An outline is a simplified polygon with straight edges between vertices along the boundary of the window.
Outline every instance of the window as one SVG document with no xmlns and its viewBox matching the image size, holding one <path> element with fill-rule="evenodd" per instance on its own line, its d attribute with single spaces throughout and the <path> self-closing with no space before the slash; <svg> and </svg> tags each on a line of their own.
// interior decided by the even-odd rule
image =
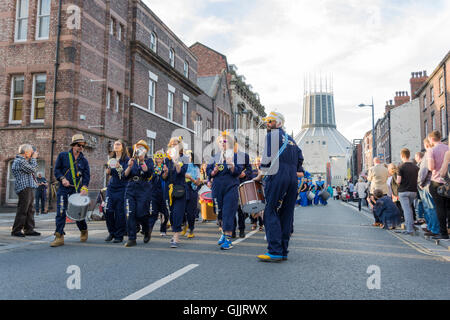
<svg viewBox="0 0 450 320">
<path fill-rule="evenodd" d="M 186 60 L 184 63 L 184 76 L 187 78 L 189 78 L 189 64 Z"/>
<path fill-rule="evenodd" d="M 173 109 L 174 97 L 174 93 L 169 91 L 168 94 L 168 112 L 167 116 L 169 120 L 173 120 Z"/>
<path fill-rule="evenodd" d="M 153 156 L 155 152 L 155 139 L 151 138 L 147 138 L 147 143 L 149 147 L 149 152 L 146 154 L 150 157 L 154 157 Z"/>
<path fill-rule="evenodd" d="M 24 76 L 13 76 L 12 79 L 11 91 L 10 112 L 10 123 L 21 123 L 22 119 L 23 104 L 24 82 Z"/>
<path fill-rule="evenodd" d="M 26 41 L 27 39 L 28 14 L 29 5 L 28 0 L 17 0 L 16 5 L 16 13 L 15 34 L 15 41 Z"/>
<path fill-rule="evenodd" d="M 439 91 L 440 95 L 444 93 L 444 78 L 442 75 L 439 80 Z"/>
<path fill-rule="evenodd" d="M 194 128 L 195 134 L 196 136 L 201 138 L 202 136 L 202 119 L 201 115 L 196 115 L 196 119 L 194 124 Z"/>
<path fill-rule="evenodd" d="M 182 109 L 182 125 L 185 127 L 187 127 L 187 118 L 188 102 L 185 100 L 183 100 Z"/>
<path fill-rule="evenodd" d="M 149 90 L 148 105 L 148 109 L 153 112 L 155 111 L 155 102 L 156 86 L 156 82 L 151 79 L 149 81 Z"/>
<path fill-rule="evenodd" d="M 36 34 L 36 39 L 48 39 L 49 37 L 50 12 L 50 8 L 51 2 L 50 0 L 39 0 L 38 3 L 37 23 Z"/>
<path fill-rule="evenodd" d="M 157 51 L 157 38 L 156 34 L 152 32 L 150 36 L 150 49 L 154 52 L 156 53 Z"/>
<path fill-rule="evenodd" d="M 110 89 L 109 88 L 107 92 L 106 103 L 106 109 L 110 109 L 111 105 L 112 90 Z"/>
<path fill-rule="evenodd" d="M 446 115 L 444 106 L 442 106 L 440 110 L 441 126 L 442 137 L 445 138 L 447 137 L 446 118 Z"/>
<path fill-rule="evenodd" d="M 433 104 L 434 102 L 434 88 L 435 87 L 431 86 L 430 91 L 431 99 L 430 103 Z"/>
<path fill-rule="evenodd" d="M 432 130 L 433 131 L 437 130 L 436 129 L 435 113 L 433 111 L 431 114 Z"/>
<path fill-rule="evenodd" d="M 121 94 L 117 92 L 116 94 L 115 105 L 115 112 L 117 112 L 117 114 L 120 110 Z"/>
<path fill-rule="evenodd" d="M 428 128 L 428 122 L 426 119 L 424 122 L 424 131 L 425 135 L 423 136 L 427 137 L 428 135 L 428 131 L 429 133 Z"/>
<path fill-rule="evenodd" d="M 206 126 L 207 133 L 206 135 L 206 139 L 207 141 L 211 141 L 212 137 L 211 132 L 212 124 L 211 120 L 207 119 Z"/>
<path fill-rule="evenodd" d="M 118 26 L 117 39 L 120 41 L 122 41 L 123 29 L 124 28 L 122 24 L 119 23 Z"/>
<path fill-rule="evenodd" d="M 423 105 L 423 110 L 426 110 L 427 108 L 427 98 L 426 94 L 424 94 L 423 99 L 424 107 Z"/>
<path fill-rule="evenodd" d="M 169 61 L 171 66 L 174 67 L 175 67 L 175 53 L 173 49 L 170 49 L 169 54 Z"/>
<path fill-rule="evenodd" d="M 114 33 L 114 28 L 115 22 L 113 18 L 111 16 L 110 21 L 110 35 L 112 35 L 113 37 Z"/>
<path fill-rule="evenodd" d="M 46 78 L 46 74 L 36 74 L 33 78 L 33 82 L 32 105 L 32 113 L 31 122 L 43 122 L 45 115 L 45 98 Z"/>
</svg>

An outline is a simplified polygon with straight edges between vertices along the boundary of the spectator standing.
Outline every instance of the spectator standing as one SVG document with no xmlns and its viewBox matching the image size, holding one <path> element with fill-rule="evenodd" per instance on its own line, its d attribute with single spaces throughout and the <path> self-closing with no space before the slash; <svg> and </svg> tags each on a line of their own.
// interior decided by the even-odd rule
<svg viewBox="0 0 450 320">
<path fill-rule="evenodd" d="M 360 212 L 361 210 L 362 204 L 363 198 L 364 200 L 367 196 L 366 193 L 367 187 L 368 187 L 366 182 L 361 178 L 359 178 L 357 183 L 356 183 L 355 187 L 358 197 L 358 208 Z"/>
<path fill-rule="evenodd" d="M 40 234 L 34 230 L 35 226 L 33 207 L 34 203 L 34 191 L 37 187 L 36 176 L 37 162 L 38 152 L 34 152 L 33 147 L 28 144 L 24 144 L 19 147 L 19 152 L 12 164 L 12 172 L 15 178 L 15 191 L 18 196 L 18 202 L 16 215 L 11 234 L 13 236 L 19 237 L 32 236 L 40 236 Z"/>
<path fill-rule="evenodd" d="M 39 212 L 44 215 L 46 212 L 45 208 L 46 196 L 47 188 L 48 184 L 46 179 L 43 177 L 41 172 L 39 172 L 37 176 L 37 188 L 35 192 L 35 203 L 36 215 L 39 215 Z"/>
<path fill-rule="evenodd" d="M 418 153 L 415 157 L 419 167 L 418 182 L 418 190 L 425 212 L 424 216 L 427 224 L 427 229 L 425 233 L 426 236 L 437 236 L 439 233 L 439 223 L 438 221 L 434 202 L 429 189 L 431 181 L 431 171 L 428 170 L 428 158 L 432 147 L 427 137 L 424 141 L 424 145 L 426 150 L 425 154 Z"/>
<path fill-rule="evenodd" d="M 370 183 L 370 192 L 369 199 L 370 197 L 369 203 L 371 204 L 372 210 L 376 201 L 373 196 L 375 190 L 378 189 L 382 191 L 384 196 L 388 194 L 387 180 L 389 175 L 388 170 L 385 165 L 381 164 L 381 160 L 376 156 L 373 160 L 374 166 L 369 169 L 368 180 Z M 374 226 L 380 226 L 381 222 L 373 209 L 373 213 L 375 220 Z"/>
<path fill-rule="evenodd" d="M 397 206 L 400 211 L 400 213 L 402 221 L 404 221 L 404 216 L 402 208 L 399 200 L 398 189 L 399 186 L 397 182 L 398 171 L 398 167 L 393 163 L 392 163 L 388 165 L 388 169 L 389 177 L 387 182 L 388 188 L 388 197 L 389 195 L 396 206 Z"/>
<path fill-rule="evenodd" d="M 415 235 L 414 223 L 413 204 L 417 196 L 417 181 L 419 168 L 410 160 L 410 153 L 409 149 L 405 148 L 401 150 L 400 156 L 401 154 L 402 163 L 399 167 L 399 170 L 397 178 L 397 184 L 399 185 L 398 192 L 400 202 L 403 210 L 406 230 L 403 233 L 411 235 Z"/>
<path fill-rule="evenodd" d="M 445 183 L 444 179 L 440 176 L 440 171 L 443 164 L 445 155 L 449 150 L 448 145 L 443 144 L 441 141 L 441 133 L 438 131 L 433 131 L 427 136 L 432 146 L 428 160 L 428 168 L 432 173 L 430 185 L 430 192 L 433 198 L 440 227 L 440 234 L 432 238 L 435 239 L 449 239 L 447 224 L 447 217 L 449 216 L 448 203 L 449 199 L 439 195 L 436 190 Z"/>
</svg>

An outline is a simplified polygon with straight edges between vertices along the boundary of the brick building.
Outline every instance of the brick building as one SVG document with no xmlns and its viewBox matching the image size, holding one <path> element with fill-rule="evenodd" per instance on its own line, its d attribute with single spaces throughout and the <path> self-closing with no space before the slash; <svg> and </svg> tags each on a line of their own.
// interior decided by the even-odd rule
<svg viewBox="0 0 450 320">
<path fill-rule="evenodd" d="M 369 130 L 364 136 L 362 142 L 362 155 L 363 153 L 362 160 L 363 160 L 362 165 L 362 172 L 366 175 L 368 174 L 368 170 L 373 166 L 373 151 L 372 138 L 373 138 L 372 134 L 372 130 Z"/>
<path fill-rule="evenodd" d="M 432 131 L 437 130 L 442 133 L 443 141 L 448 141 L 448 131 L 449 113 L 448 108 L 450 101 L 449 93 L 450 91 L 450 70 L 450 50 L 433 72 L 422 84 L 414 94 L 420 99 L 420 107 L 421 113 L 420 117 L 421 127 L 421 134 L 422 140 Z"/>
<path fill-rule="evenodd" d="M 259 100 L 259 96 L 252 91 L 250 86 L 245 83 L 243 77 L 236 73 L 237 68 L 233 65 L 229 65 L 226 56 L 198 42 L 191 46 L 191 49 L 198 58 L 199 63 L 198 70 L 198 83 L 208 96 L 213 99 L 214 127 L 220 130 L 231 129 L 236 130 L 239 143 L 242 151 L 245 146 L 245 151 L 249 153 L 252 159 L 258 155 L 259 139 L 256 130 L 261 122 L 261 118 L 266 115 L 264 108 Z M 253 135 L 245 130 L 254 129 Z"/>
<path fill-rule="evenodd" d="M 196 98 L 203 93 L 197 85 L 197 59 L 187 46 L 140 0 L 111 1 L 107 0 L 61 0 L 61 8 L 58 1 L 44 0 L 9 0 L 0 2 L 1 21 L 0 44 L 0 105 L 0 204 L 13 204 L 18 201 L 13 189 L 14 180 L 10 171 L 10 166 L 20 144 L 29 143 L 36 146 L 40 152 L 39 169 L 48 179 L 51 175 L 51 163 L 61 151 L 67 150 L 72 135 L 81 132 L 89 142 L 85 152 L 91 167 L 91 192 L 96 193 L 105 183 L 104 165 L 114 140 L 120 138 L 131 144 L 144 137 L 152 147 L 152 151 L 166 146 L 174 130 L 182 129 L 175 134 L 185 136 L 185 142 L 191 142 L 194 134 L 197 107 Z M 58 13 L 61 9 L 61 31 L 58 37 Z M 56 89 L 53 90 L 56 66 L 58 67 Z M 59 45 L 59 57 L 56 65 L 56 49 Z M 52 133 L 55 138 L 52 149 Z"/>
</svg>

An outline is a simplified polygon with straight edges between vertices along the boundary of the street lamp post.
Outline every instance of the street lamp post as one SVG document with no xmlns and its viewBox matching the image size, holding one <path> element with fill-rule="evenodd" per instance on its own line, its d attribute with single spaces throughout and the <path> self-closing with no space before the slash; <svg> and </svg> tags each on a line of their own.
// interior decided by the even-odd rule
<svg viewBox="0 0 450 320">
<path fill-rule="evenodd" d="M 361 104 L 357 107 L 371 107 L 372 109 L 372 139 L 373 157 L 377 156 L 376 155 L 375 132 L 375 128 L 374 113 L 374 109 L 373 96 L 372 98 L 372 103 L 371 105 Z"/>
</svg>

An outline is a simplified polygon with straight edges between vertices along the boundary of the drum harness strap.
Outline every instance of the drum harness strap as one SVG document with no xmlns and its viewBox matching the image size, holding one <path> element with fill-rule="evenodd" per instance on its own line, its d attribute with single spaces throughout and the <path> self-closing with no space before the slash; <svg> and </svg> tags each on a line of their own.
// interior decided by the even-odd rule
<svg viewBox="0 0 450 320">
<path fill-rule="evenodd" d="M 287 133 L 284 134 L 284 139 L 285 139 L 284 143 L 280 149 L 279 150 L 277 155 L 273 161 L 271 161 L 271 164 L 267 172 L 271 172 L 270 171 L 274 164 L 278 159 L 284 151 L 286 148 L 289 141 L 289 137 Z M 265 180 L 267 176 L 267 175 L 262 179 Z"/>
<path fill-rule="evenodd" d="M 77 184 L 76 180 L 76 176 L 75 171 L 74 164 L 72 156 L 72 155 L 69 151 L 69 156 L 70 168 L 74 185 L 76 193 L 78 193 L 78 188 L 81 182 L 81 179 L 80 179 Z"/>
</svg>

